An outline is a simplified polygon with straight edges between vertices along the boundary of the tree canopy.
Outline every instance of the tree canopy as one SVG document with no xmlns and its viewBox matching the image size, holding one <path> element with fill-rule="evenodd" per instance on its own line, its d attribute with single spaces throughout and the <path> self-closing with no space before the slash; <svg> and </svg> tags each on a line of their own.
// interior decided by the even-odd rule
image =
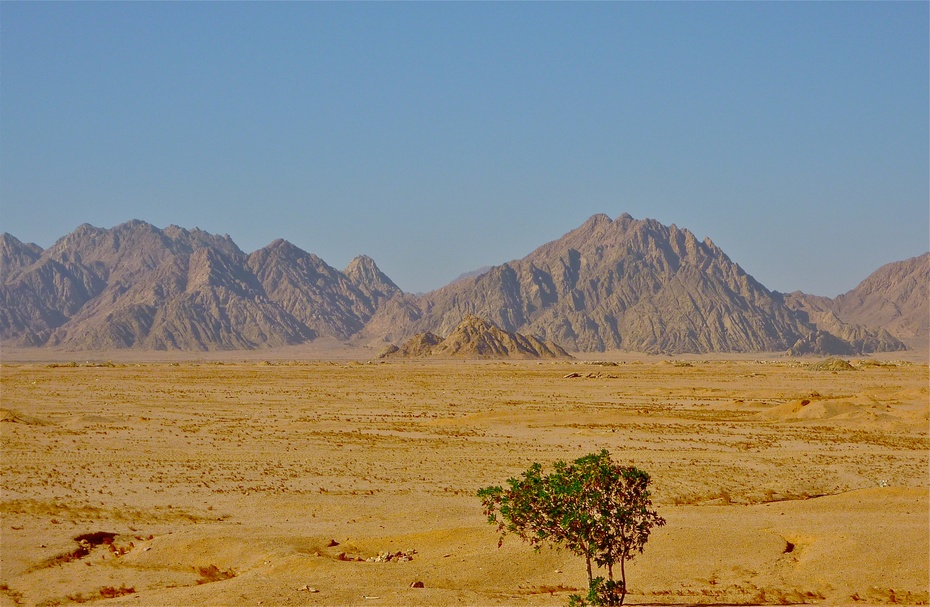
<svg viewBox="0 0 930 607">
<path fill-rule="evenodd" d="M 586 559 L 589 590 L 587 600 L 573 595 L 572 600 L 574 604 L 622 605 L 626 592 L 625 562 L 642 552 L 653 527 L 665 525 L 665 521 L 652 507 L 649 490 L 650 474 L 631 466 L 622 466 L 613 461 L 607 449 L 598 453 L 586 455 L 569 463 L 558 461 L 553 464 L 553 472 L 546 474 L 540 464 L 535 463 L 518 478 L 508 478 L 507 487 L 493 486 L 481 489 L 478 494 L 489 523 L 496 525 L 501 533 L 500 546 L 505 534 L 512 533 L 539 549 L 543 544 L 564 547 Z M 607 568 L 608 578 L 594 577 L 592 565 Z M 614 565 L 620 565 L 620 580 L 614 578 Z"/>
</svg>

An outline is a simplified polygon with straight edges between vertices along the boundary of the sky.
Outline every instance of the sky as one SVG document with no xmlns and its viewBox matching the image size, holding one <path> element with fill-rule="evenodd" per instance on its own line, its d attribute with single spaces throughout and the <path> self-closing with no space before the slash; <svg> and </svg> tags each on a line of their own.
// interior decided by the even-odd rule
<svg viewBox="0 0 930 607">
<path fill-rule="evenodd" d="M 709 237 L 734 261 L 769 289 L 832 296 L 848 291 L 881 265 L 930 251 L 930 50 L 928 2 L 649 2 L 539 3 L 1 2 L 0 7 L 0 230 L 45 248 L 83 223 L 108 228 L 132 219 L 228 234 L 247 254 L 282 237 L 342 270 L 356 255 L 367 254 L 404 290 L 417 293 L 440 287 L 467 271 L 520 258 L 575 228 L 595 213 L 651 218 Z"/>
</svg>

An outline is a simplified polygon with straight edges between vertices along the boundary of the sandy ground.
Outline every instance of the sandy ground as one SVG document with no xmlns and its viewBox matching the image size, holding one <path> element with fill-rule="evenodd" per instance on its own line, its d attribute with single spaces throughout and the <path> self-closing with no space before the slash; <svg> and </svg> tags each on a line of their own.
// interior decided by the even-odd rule
<svg viewBox="0 0 930 607">
<path fill-rule="evenodd" d="M 514 537 L 499 539 L 482 515 L 476 489 L 505 481 L 536 461 L 546 464 L 607 448 L 621 463 L 632 463 L 653 475 L 656 508 L 668 520 L 629 567 L 629 604 L 927 604 L 930 579 L 929 370 L 926 362 L 870 362 L 850 371 L 815 371 L 795 359 L 670 361 L 636 356 L 605 365 L 588 362 L 352 362 L 347 355 L 337 362 L 196 360 L 87 362 L 4 362 L 0 368 L 2 494 L 0 498 L 0 605 L 55 605 L 104 600 L 110 605 L 561 605 L 585 584 L 584 562 L 566 551 L 534 551 Z"/>
</svg>

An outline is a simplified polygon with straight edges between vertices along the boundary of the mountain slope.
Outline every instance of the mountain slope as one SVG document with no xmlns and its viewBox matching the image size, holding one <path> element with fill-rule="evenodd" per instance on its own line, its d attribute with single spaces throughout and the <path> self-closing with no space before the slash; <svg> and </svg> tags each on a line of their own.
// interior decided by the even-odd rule
<svg viewBox="0 0 930 607">
<path fill-rule="evenodd" d="M 781 296 L 766 289 L 734 263 L 708 239 L 699 242 L 691 232 L 650 220 L 636 220 L 625 214 L 614 220 L 598 214 L 561 238 L 542 246 L 522 259 L 497 266 L 479 276 L 456 282 L 417 300 L 418 312 L 395 316 L 393 322 L 405 322 L 405 334 L 429 331 L 446 335 L 468 314 L 483 316 L 507 331 L 517 331 L 544 339 L 550 339 L 574 350 L 597 351 L 612 349 L 667 353 L 696 352 L 742 352 L 786 350 L 814 330 L 784 305 Z M 387 305 L 382 314 L 397 313 Z M 377 314 L 372 326 L 379 327 Z"/>
<path fill-rule="evenodd" d="M 835 308 L 837 315 L 851 322 L 872 327 L 882 327 L 899 339 L 921 339 L 925 341 L 930 337 L 930 252 L 919 256 L 885 265 L 875 271 L 854 289 L 835 298 Z"/>
<path fill-rule="evenodd" d="M 30 261 L 30 255 L 12 239 L 4 239 L 4 262 L 10 269 L 0 290 L 0 337 L 7 343 L 32 346 L 47 345 L 73 349 L 102 349 L 115 348 L 203 350 L 240 349 L 301 343 L 324 333 L 344 338 L 359 330 L 378 304 L 390 296 L 390 281 L 370 261 L 354 280 L 325 264 L 322 260 L 280 240 L 247 257 L 228 236 L 215 236 L 199 230 L 189 231 L 172 225 L 162 230 L 144 222 L 134 221 L 106 230 L 84 224 Z"/>
<path fill-rule="evenodd" d="M 43 250 L 38 245 L 24 243 L 13 236 L 5 232 L 0 235 L 0 277 L 4 282 L 15 272 L 34 263 L 40 256 Z"/>
<path fill-rule="evenodd" d="M 5 345 L 52 346 L 75 350 L 116 348 L 201 350 L 257 348 L 299 343 L 324 335 L 363 343 L 378 340 L 399 343 L 416 334 L 453 335 L 470 316 L 487 319 L 497 330 L 582 351 L 623 350 L 654 353 L 787 351 L 796 354 L 852 354 L 903 349 L 903 340 L 925 345 L 930 331 L 928 281 L 930 253 L 881 268 L 852 291 L 833 300 L 797 293 L 785 295 L 768 290 L 736 265 L 709 239 L 699 241 L 689 230 L 623 215 L 614 220 L 602 214 L 524 257 L 463 278 L 422 297 L 404 293 L 366 256 L 357 257 L 342 272 L 282 239 L 246 256 L 229 237 L 172 226 L 162 229 L 134 220 L 107 230 L 84 224 L 45 250 L 4 233 L 0 237 L 0 339 Z M 468 332 L 460 333 L 462 348 L 494 340 Z"/>
<path fill-rule="evenodd" d="M 833 299 L 796 292 L 785 295 L 786 304 L 821 330 L 827 331 L 853 345 L 856 352 L 871 352 L 904 350 L 908 341 L 925 348 L 930 332 L 930 252 L 920 256 L 882 266 L 852 290 Z"/>
<path fill-rule="evenodd" d="M 786 305 L 817 329 L 813 334 L 798 342 L 791 348 L 790 353 L 798 355 L 829 350 L 831 354 L 848 355 L 906 350 L 906 345 L 882 327 L 872 328 L 858 324 L 846 322 L 837 315 L 835 303 L 831 298 L 809 295 L 799 291 L 784 295 Z M 844 346 L 841 342 L 845 342 L 848 346 Z M 836 338 L 841 341 L 835 343 Z"/>
<path fill-rule="evenodd" d="M 358 258 L 352 262 L 345 273 L 339 272 L 315 255 L 306 252 L 286 241 L 278 240 L 251 254 L 248 259 L 248 267 L 261 284 L 269 299 L 318 335 L 325 335 L 345 339 L 361 330 L 379 305 L 400 291 L 377 267 L 370 258 Z"/>
</svg>

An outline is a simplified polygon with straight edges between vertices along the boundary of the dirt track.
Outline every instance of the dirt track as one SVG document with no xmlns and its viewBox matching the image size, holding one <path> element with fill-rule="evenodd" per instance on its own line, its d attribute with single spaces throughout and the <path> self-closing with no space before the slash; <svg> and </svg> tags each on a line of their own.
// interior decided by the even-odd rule
<svg viewBox="0 0 930 607">
<path fill-rule="evenodd" d="M 100 365 L 6 364 L 2 365 L 2 551 L 0 555 L 0 604 L 64 604 L 100 599 L 137 605 L 464 604 L 566 604 L 568 593 L 584 584 L 583 562 L 566 552 L 534 551 L 511 537 L 498 549 L 495 531 L 483 521 L 475 492 L 479 487 L 501 483 L 536 460 L 544 464 L 606 448 L 623 463 L 633 463 L 652 474 L 657 508 L 668 519 L 630 568 L 631 604 L 820 602 L 832 604 L 927 603 L 930 562 L 928 482 L 928 368 L 926 364 L 868 364 L 851 371 L 814 371 L 795 361 L 633 361 L 618 364 L 457 362 L 325 363 L 195 362 Z M 82 547 L 72 538 L 97 531 L 115 534 L 110 541 Z M 400 552 L 407 558 L 373 563 L 379 554 Z"/>
</svg>

